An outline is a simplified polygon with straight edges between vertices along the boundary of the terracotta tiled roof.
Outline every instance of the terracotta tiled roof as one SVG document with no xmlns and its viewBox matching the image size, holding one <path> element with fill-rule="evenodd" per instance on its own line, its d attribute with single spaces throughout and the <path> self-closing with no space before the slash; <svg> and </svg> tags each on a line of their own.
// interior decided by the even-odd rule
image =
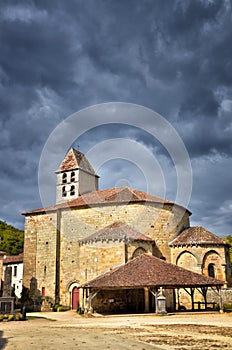
<svg viewBox="0 0 232 350">
<path fill-rule="evenodd" d="M 122 187 L 120 188 L 112 188 L 104 190 L 99 191 L 95 191 L 84 194 L 71 201 L 44 208 L 37 209 L 28 211 L 21 214 L 26 215 L 36 213 L 41 213 L 51 211 L 55 211 L 58 209 L 72 208 L 79 207 L 86 207 L 113 204 L 119 203 L 120 204 L 125 204 L 139 202 L 145 203 L 146 202 L 162 204 L 169 204 L 174 205 L 174 203 L 168 200 L 155 196 L 148 194 L 144 192 L 132 189 L 128 187 Z M 179 206 L 180 208 L 184 207 Z"/>
<path fill-rule="evenodd" d="M 130 241 L 139 241 L 137 240 L 146 241 L 151 241 L 153 240 L 149 237 L 137 231 L 136 231 L 129 226 L 123 223 L 117 222 L 114 223 L 83 239 L 78 242 L 83 243 L 84 243 L 96 241 L 109 241 L 107 240 L 115 241 L 119 241 L 123 240 Z"/>
<path fill-rule="evenodd" d="M 56 173 L 77 169 L 81 169 L 85 171 L 94 175 L 96 175 L 94 170 L 93 168 L 87 159 L 84 154 L 79 151 L 78 151 L 73 148 L 71 148 L 68 152 L 61 164 L 59 168 L 56 171 Z"/>
<path fill-rule="evenodd" d="M 131 288 L 154 287 L 164 287 L 168 288 L 177 287 L 189 287 L 212 286 L 222 286 L 225 282 L 187 270 L 175 265 L 166 262 L 153 256 L 147 254 L 143 254 L 132 260 L 86 283 L 81 287 L 106 289 L 109 288 Z"/>
<path fill-rule="evenodd" d="M 13 256 L 5 256 L 3 260 L 3 264 L 18 263 L 22 263 L 23 261 L 23 253 L 21 253 L 21 254 Z"/>
<path fill-rule="evenodd" d="M 190 246 L 199 245 L 226 245 L 226 242 L 225 242 L 220 238 L 209 231 L 200 226 L 195 226 L 187 229 L 186 229 L 172 241 L 168 244 L 171 246 L 181 246 L 186 245 Z"/>
</svg>

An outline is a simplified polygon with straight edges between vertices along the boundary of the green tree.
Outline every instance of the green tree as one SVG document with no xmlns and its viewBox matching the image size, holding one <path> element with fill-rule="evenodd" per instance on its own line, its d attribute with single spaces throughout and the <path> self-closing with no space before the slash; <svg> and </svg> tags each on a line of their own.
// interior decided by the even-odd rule
<svg viewBox="0 0 232 350">
<path fill-rule="evenodd" d="M 12 226 L 7 224 L 7 223 L 0 220 L 0 250 L 4 251 L 9 255 L 16 255 L 23 252 L 24 236 L 24 232 Z"/>
<path fill-rule="evenodd" d="M 229 252 L 230 250 L 230 260 L 232 263 L 232 236 L 230 235 L 229 235 L 225 237 L 224 240 L 224 241 L 230 245 Z"/>
</svg>

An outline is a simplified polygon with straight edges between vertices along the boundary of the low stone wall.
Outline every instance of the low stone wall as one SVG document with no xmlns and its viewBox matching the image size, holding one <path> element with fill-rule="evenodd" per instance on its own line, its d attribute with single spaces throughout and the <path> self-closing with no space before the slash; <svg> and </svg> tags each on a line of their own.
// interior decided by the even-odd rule
<svg viewBox="0 0 232 350">
<path fill-rule="evenodd" d="M 13 313 L 14 309 L 14 297 L 1 297 L 0 300 L 0 314 Z"/>
<path fill-rule="evenodd" d="M 219 305 L 220 301 L 220 296 L 217 290 L 215 289 L 208 288 L 207 295 L 207 309 L 215 309 L 216 305 Z M 179 289 L 179 300 L 180 306 L 184 311 L 184 309 L 191 310 L 192 308 L 191 298 L 189 294 L 183 289 Z M 194 309 L 196 310 L 205 309 L 205 305 L 203 295 L 196 289 L 195 288 L 194 297 Z M 225 304 L 232 304 L 232 288 L 222 288 L 221 291 L 222 303 Z M 178 309 L 178 304 L 177 307 Z"/>
<path fill-rule="evenodd" d="M 223 304 L 232 304 L 232 288 L 223 288 L 221 291 L 222 300 Z M 218 292 L 215 291 L 211 289 L 209 289 L 207 293 L 207 301 L 212 302 L 219 303 L 219 297 Z"/>
<path fill-rule="evenodd" d="M 126 291 L 124 290 L 114 290 L 110 291 L 100 291 L 96 296 L 93 301 L 92 306 L 94 310 L 95 311 L 101 313 L 121 313 L 125 312 L 127 308 L 126 295 Z"/>
</svg>

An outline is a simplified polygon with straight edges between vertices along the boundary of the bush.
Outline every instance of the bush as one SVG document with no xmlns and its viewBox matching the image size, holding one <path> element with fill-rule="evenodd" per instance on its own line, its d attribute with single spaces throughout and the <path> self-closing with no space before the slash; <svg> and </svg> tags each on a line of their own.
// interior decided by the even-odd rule
<svg viewBox="0 0 232 350">
<path fill-rule="evenodd" d="M 223 311 L 226 312 L 232 312 L 232 303 L 224 303 L 223 306 Z M 215 308 L 218 312 L 220 309 L 219 304 L 216 304 L 215 307 Z"/>
<path fill-rule="evenodd" d="M 10 314 L 9 316 L 8 314 L 8 321 L 13 321 L 14 319 L 14 315 Z"/>
<path fill-rule="evenodd" d="M 232 304 L 223 304 L 223 310 L 227 312 L 232 312 Z"/>
<path fill-rule="evenodd" d="M 61 305 L 62 304 L 57 304 L 53 306 L 53 311 L 56 312 L 62 312 L 70 310 L 70 307 Z"/>
<path fill-rule="evenodd" d="M 24 318 L 23 317 L 23 316 L 21 312 L 17 312 L 16 314 L 0 314 L 0 322 L 5 321 L 22 321 L 26 319 Z"/>
<path fill-rule="evenodd" d="M 83 315 L 84 314 L 84 310 L 80 309 L 82 308 L 80 307 L 77 308 L 77 312 L 79 315 Z"/>
<path fill-rule="evenodd" d="M 19 311 L 17 314 L 16 312 L 15 319 L 16 321 L 20 321 L 23 320 L 23 317 L 21 313 Z"/>
</svg>

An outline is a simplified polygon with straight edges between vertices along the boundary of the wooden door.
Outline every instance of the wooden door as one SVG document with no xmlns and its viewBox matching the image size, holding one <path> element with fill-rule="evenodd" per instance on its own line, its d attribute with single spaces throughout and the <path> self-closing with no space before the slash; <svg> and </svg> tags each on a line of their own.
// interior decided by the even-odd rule
<svg viewBox="0 0 232 350">
<path fill-rule="evenodd" d="M 76 287 L 74 287 L 72 291 L 72 308 L 73 310 L 77 310 L 79 302 L 79 289 Z"/>
</svg>

